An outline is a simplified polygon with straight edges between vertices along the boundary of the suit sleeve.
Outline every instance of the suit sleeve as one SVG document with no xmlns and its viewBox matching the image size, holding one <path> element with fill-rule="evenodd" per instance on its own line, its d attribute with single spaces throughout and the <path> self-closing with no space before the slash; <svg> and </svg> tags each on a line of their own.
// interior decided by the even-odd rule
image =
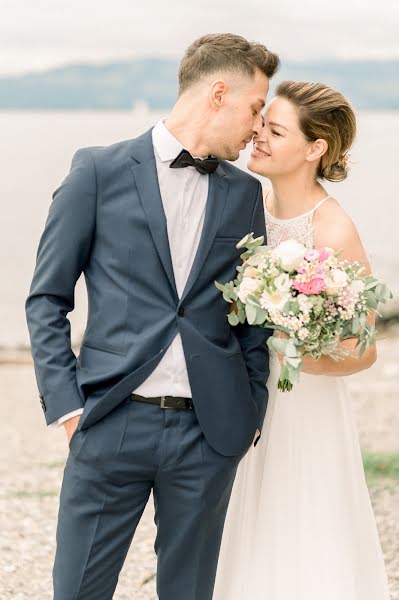
<svg viewBox="0 0 399 600">
<path fill-rule="evenodd" d="M 238 340 L 239 341 L 250 379 L 252 395 L 258 410 L 258 428 L 261 432 L 265 416 L 268 399 L 268 393 L 266 385 L 269 374 L 269 351 L 266 343 L 269 336 L 273 334 L 273 330 L 264 329 L 259 327 L 249 325 L 247 323 L 238 325 L 235 329 Z M 257 196 L 252 217 L 251 230 L 256 238 L 263 234 L 266 244 L 266 234 L 262 190 L 260 182 L 257 189 Z"/>
<path fill-rule="evenodd" d="M 95 229 L 96 207 L 96 176 L 94 162 L 88 149 L 77 150 L 73 158 L 70 172 L 60 186 L 54 193 L 43 233 L 40 239 L 33 278 L 25 306 L 39 396 L 47 424 L 51 423 L 68 413 L 82 408 L 84 404 L 76 383 L 76 357 L 71 347 L 70 322 L 66 315 L 74 309 L 75 285 L 89 258 Z"/>
</svg>

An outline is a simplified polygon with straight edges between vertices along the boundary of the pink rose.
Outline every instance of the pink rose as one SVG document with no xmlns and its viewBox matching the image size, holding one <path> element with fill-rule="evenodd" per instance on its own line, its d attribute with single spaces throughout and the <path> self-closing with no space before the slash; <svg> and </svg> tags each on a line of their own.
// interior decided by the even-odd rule
<svg viewBox="0 0 399 600">
<path fill-rule="evenodd" d="M 306 259 L 309 261 L 319 260 L 319 249 L 309 248 L 306 253 L 305 255 L 305 259 Z"/>
<path fill-rule="evenodd" d="M 325 247 L 324 248 L 320 248 L 319 252 L 319 256 L 318 258 L 319 262 L 323 262 L 329 258 L 332 255 L 333 251 L 331 248 Z"/>
<path fill-rule="evenodd" d="M 298 281 L 294 281 L 293 287 L 301 293 L 308 295 L 314 294 L 318 294 L 323 291 L 324 291 L 325 287 L 325 283 L 323 278 L 317 276 L 308 281 L 302 282 Z"/>
</svg>

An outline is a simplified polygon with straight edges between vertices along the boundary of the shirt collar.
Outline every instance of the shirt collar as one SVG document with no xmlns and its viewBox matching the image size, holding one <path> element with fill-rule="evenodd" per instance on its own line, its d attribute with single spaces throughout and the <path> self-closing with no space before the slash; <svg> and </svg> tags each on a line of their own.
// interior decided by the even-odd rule
<svg viewBox="0 0 399 600">
<path fill-rule="evenodd" d="M 152 134 L 153 144 L 156 151 L 161 161 L 164 162 L 171 161 L 176 158 L 183 148 L 182 144 L 180 143 L 166 127 L 163 120 L 161 118 L 154 127 Z"/>
</svg>

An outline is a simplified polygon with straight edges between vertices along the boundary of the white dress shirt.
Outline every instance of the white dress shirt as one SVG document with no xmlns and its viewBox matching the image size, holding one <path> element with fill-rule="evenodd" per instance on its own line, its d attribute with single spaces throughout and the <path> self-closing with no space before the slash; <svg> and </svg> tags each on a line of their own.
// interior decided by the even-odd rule
<svg viewBox="0 0 399 600">
<path fill-rule="evenodd" d="M 203 227 L 208 194 L 209 176 L 200 174 L 193 166 L 170 170 L 170 164 L 183 148 L 182 144 L 170 133 L 161 119 L 153 129 L 152 137 L 158 177 L 162 201 L 167 223 L 167 228 L 172 262 L 178 295 L 181 297 L 191 269 L 198 247 Z M 174 339 L 158 365 L 149 376 L 134 392 L 145 397 L 152 397 L 166 395 L 188 397 L 192 397 L 180 333 Z M 61 417 L 50 425 L 60 425 L 69 418 L 82 413 L 84 409 L 78 409 Z"/>
</svg>

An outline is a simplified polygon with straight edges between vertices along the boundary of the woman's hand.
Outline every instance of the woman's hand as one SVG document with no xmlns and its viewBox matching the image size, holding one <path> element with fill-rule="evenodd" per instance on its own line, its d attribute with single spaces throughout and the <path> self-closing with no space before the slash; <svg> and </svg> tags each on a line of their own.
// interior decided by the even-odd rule
<svg viewBox="0 0 399 600">
<path fill-rule="evenodd" d="M 340 342 L 339 347 L 350 351 L 350 355 L 337 361 L 328 356 L 324 355 L 317 359 L 309 355 L 303 355 L 302 358 L 301 372 L 315 375 L 338 376 L 347 376 L 368 368 L 374 364 L 376 357 L 376 350 L 374 344 L 366 350 L 361 358 L 358 357 L 358 353 L 359 347 L 355 349 L 357 338 L 350 338 Z M 289 337 L 286 333 L 276 330 L 273 335 L 287 340 Z M 285 356 L 281 353 L 277 353 L 278 359 L 281 367 Z M 300 346 L 299 350 L 302 354 L 304 349 Z"/>
</svg>

